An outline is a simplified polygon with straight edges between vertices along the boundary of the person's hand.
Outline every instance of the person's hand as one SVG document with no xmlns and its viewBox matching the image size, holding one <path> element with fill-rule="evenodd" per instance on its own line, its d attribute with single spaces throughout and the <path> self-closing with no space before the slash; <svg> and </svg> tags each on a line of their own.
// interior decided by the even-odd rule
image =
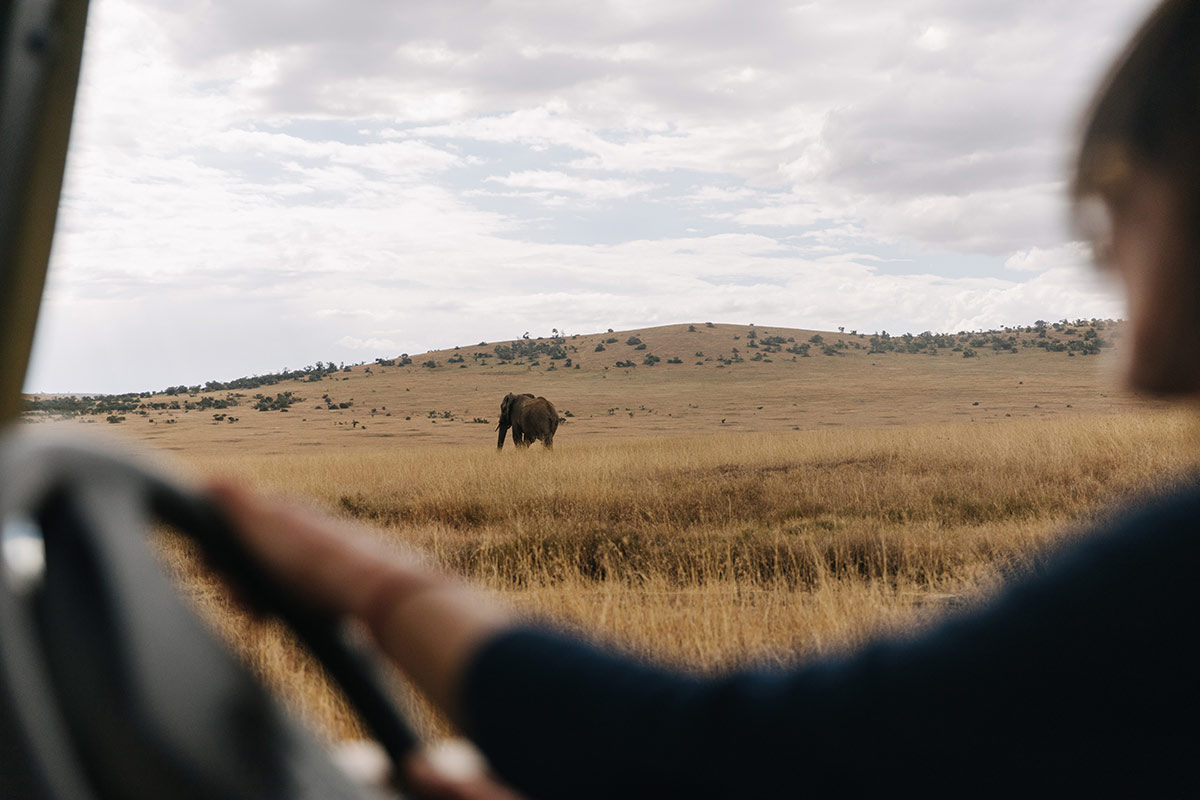
<svg viewBox="0 0 1200 800">
<path fill-rule="evenodd" d="M 269 498 L 246 491 L 230 482 L 212 484 L 208 492 L 224 510 L 254 556 L 290 590 L 317 609 L 356 618 L 364 622 L 385 653 L 451 718 L 461 722 L 458 705 L 460 679 L 473 653 L 486 640 L 512 623 L 489 599 L 454 578 L 421 565 L 415 557 L 382 546 L 377 533 L 312 509 L 302 502 Z"/>
<path fill-rule="evenodd" d="M 423 747 L 410 755 L 404 765 L 405 785 L 424 800 L 520 800 L 519 796 L 492 776 L 483 758 L 471 744 L 461 739 L 446 739 Z M 351 741 L 336 746 L 332 753 L 334 761 L 358 783 L 386 792 L 395 784 L 391 764 L 382 747 L 371 741 Z"/>
<path fill-rule="evenodd" d="M 423 798 L 430 800 L 521 800 L 520 796 L 494 778 L 482 757 L 474 747 L 463 741 L 451 739 L 436 744 L 414 754 L 406 765 L 407 778 L 411 787 Z"/>
</svg>

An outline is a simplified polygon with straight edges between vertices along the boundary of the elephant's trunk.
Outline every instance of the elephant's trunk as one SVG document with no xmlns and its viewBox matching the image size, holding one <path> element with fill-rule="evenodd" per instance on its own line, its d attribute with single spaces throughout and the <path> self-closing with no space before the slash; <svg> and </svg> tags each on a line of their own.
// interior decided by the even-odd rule
<svg viewBox="0 0 1200 800">
<path fill-rule="evenodd" d="M 508 430 L 510 426 L 503 424 L 499 424 L 498 427 L 499 432 L 497 446 L 498 450 L 503 448 L 504 443 Z"/>
</svg>

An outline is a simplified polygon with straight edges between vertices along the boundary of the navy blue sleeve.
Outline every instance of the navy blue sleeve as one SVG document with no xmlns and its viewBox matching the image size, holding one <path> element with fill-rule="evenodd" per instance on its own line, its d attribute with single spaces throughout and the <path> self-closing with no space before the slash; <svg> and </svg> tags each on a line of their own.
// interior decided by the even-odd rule
<svg viewBox="0 0 1200 800">
<path fill-rule="evenodd" d="M 845 658 L 778 672 L 747 672 L 702 679 L 643 664 L 564 636 L 533 629 L 517 629 L 490 640 L 473 660 L 463 686 L 468 729 L 503 778 L 536 798 L 769 797 L 893 792 L 907 788 L 929 794 L 994 795 L 1057 790 L 1074 794 L 1200 790 L 1195 764 L 1200 755 L 1198 673 L 1191 654 L 1196 636 L 1199 495 L 1188 495 L 1133 515 L 1062 553 L 1045 572 L 1022 581 L 978 613 L 952 619 L 914 640 L 880 642 Z"/>
</svg>

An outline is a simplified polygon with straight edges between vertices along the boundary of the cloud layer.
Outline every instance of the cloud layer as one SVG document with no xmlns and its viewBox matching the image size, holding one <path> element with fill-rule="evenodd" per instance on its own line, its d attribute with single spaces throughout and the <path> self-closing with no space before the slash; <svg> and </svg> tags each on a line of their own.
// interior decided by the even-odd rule
<svg viewBox="0 0 1200 800">
<path fill-rule="evenodd" d="M 577 331 L 701 320 L 876 330 L 946 330 L 1080 316 L 1118 316 L 1122 306 L 1087 268 L 1087 252 L 1066 230 L 1062 191 L 1075 120 L 1097 75 L 1149 3 L 1083 2 L 738 3 L 731 1 L 630 3 L 325 3 L 209 2 L 201 9 L 158 0 L 95 0 L 52 274 L 29 390 L 130 391 L 332 360 L 354 361 L 556 328 Z"/>
</svg>

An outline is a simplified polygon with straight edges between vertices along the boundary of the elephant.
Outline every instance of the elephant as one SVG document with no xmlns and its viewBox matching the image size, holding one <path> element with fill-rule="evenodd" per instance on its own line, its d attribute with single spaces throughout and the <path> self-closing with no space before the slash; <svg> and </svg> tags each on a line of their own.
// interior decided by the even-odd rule
<svg viewBox="0 0 1200 800">
<path fill-rule="evenodd" d="M 559 423 L 558 413 L 554 405 L 544 397 L 537 397 L 528 393 L 521 394 L 509 393 L 503 398 L 500 409 L 500 418 L 497 427 L 499 434 L 497 447 L 502 450 L 508 429 L 512 428 L 514 444 L 519 447 L 527 447 L 539 438 L 547 449 L 552 449 L 554 435 Z"/>
</svg>

